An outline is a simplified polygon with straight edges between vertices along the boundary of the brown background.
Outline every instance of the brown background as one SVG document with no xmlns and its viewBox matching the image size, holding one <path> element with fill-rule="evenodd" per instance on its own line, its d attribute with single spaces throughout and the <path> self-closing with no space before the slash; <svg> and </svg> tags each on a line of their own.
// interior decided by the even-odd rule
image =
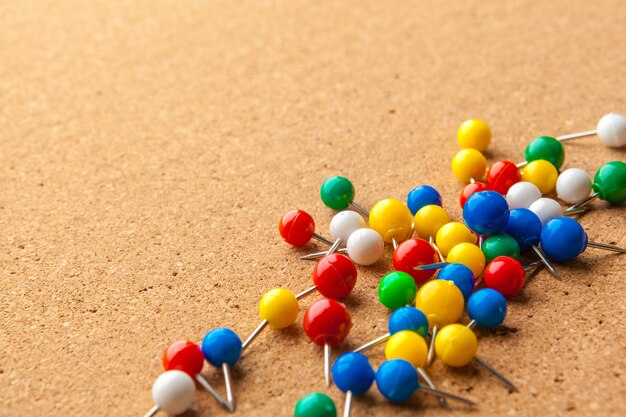
<svg viewBox="0 0 626 417">
<path fill-rule="evenodd" d="M 332 213 L 319 202 L 318 190 L 323 178 L 340 173 L 354 180 L 358 202 L 369 207 L 383 197 L 403 198 L 413 186 L 426 182 L 441 190 L 448 210 L 459 219 L 457 196 L 461 186 L 452 176 L 448 163 L 458 148 L 454 135 L 461 120 L 478 116 L 490 122 L 494 137 L 487 156 L 492 161 L 506 157 L 518 162 L 528 141 L 541 134 L 556 135 L 594 128 L 599 117 L 610 111 L 626 114 L 626 38 L 624 1 L 605 1 L 324 2 L 258 1 L 164 1 L 4 1 L 0 3 L 0 265 L 0 415 L 142 416 L 151 406 L 150 386 L 161 371 L 161 351 L 172 339 L 199 339 L 213 326 L 231 326 L 245 338 L 258 323 L 257 304 L 262 292 L 281 285 L 298 292 L 309 285 L 312 264 L 297 260 L 299 252 L 280 241 L 276 227 L 279 216 L 295 206 L 312 212 L 325 235 Z M 430 372 L 442 388 L 479 401 L 477 412 L 459 411 L 457 415 L 625 415 L 625 259 L 591 249 L 575 262 L 558 266 L 564 277 L 560 283 L 542 269 L 511 304 L 505 328 L 480 334 L 480 355 L 519 385 L 521 394 L 510 394 L 485 372 L 469 369 L 453 371 L 436 364 Z M 286 331 L 265 331 L 234 370 L 240 416 L 289 415 L 297 399 L 309 391 L 322 390 L 344 405 L 339 390 L 323 387 L 321 350 L 307 341 L 299 321 Z M 362 268 L 356 291 L 346 300 L 355 324 L 345 349 L 382 334 L 388 314 L 377 302 L 376 285 L 390 264 L 388 259 L 374 268 Z M 404 406 L 388 405 L 375 390 L 355 402 L 353 416 L 446 415 L 434 400 L 420 396 Z M 596 202 L 598 209 L 580 219 L 593 240 L 626 245 L 624 209 Z M 624 158 L 624 151 L 606 148 L 591 138 L 567 145 L 566 167 L 579 166 L 591 173 L 604 162 Z M 205 392 L 198 393 L 199 416 L 226 415 Z M 223 390 L 221 378 L 213 368 L 204 372 Z M 383 357 L 380 349 L 370 353 L 376 364 Z M 303 310 L 315 297 L 302 302 Z"/>
</svg>

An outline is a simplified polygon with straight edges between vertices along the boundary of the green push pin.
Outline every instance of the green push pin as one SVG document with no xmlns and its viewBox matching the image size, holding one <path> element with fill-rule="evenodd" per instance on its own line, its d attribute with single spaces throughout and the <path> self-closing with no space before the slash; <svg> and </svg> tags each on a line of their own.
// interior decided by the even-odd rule
<svg viewBox="0 0 626 417">
<path fill-rule="evenodd" d="M 320 195 L 324 205 L 334 210 L 340 211 L 350 207 L 361 213 L 367 217 L 369 217 L 369 212 L 359 205 L 354 202 L 355 191 L 353 185 L 349 179 L 339 176 L 334 176 L 325 180 L 322 185 L 320 191 Z"/>
<path fill-rule="evenodd" d="M 336 417 L 337 414 L 336 407 L 332 399 L 323 393 L 310 393 L 301 398 L 296 404 L 294 412 L 294 417 Z"/>
<path fill-rule="evenodd" d="M 535 160 L 546 160 L 553 164 L 558 170 L 563 164 L 565 155 L 564 148 L 560 141 L 552 137 L 546 136 L 542 136 L 535 139 L 526 147 L 525 154 L 525 162 L 517 164 L 517 167 L 522 167 Z"/>
<path fill-rule="evenodd" d="M 380 282 L 378 287 L 379 301 L 390 310 L 395 310 L 401 307 L 412 304 L 415 300 L 417 289 L 414 279 L 407 273 L 398 271 L 394 271 L 385 275 Z"/>
<path fill-rule="evenodd" d="M 594 177 L 594 182 L 592 188 L 594 192 L 591 196 L 577 203 L 566 210 L 565 213 L 568 213 L 585 206 L 597 198 L 599 198 L 610 203 L 620 203 L 626 201 L 626 163 L 619 161 L 611 161 L 599 168 Z"/>
<path fill-rule="evenodd" d="M 518 260 L 520 256 L 520 248 L 518 242 L 513 237 L 506 235 L 493 235 L 484 241 L 481 248 L 486 260 L 487 265 L 495 258 L 499 256 L 507 256 Z"/>
</svg>

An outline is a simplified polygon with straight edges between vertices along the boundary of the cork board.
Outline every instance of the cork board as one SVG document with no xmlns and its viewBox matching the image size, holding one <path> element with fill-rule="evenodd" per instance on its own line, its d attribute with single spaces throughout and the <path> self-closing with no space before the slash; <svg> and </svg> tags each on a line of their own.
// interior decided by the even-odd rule
<svg viewBox="0 0 626 417">
<path fill-rule="evenodd" d="M 494 133 L 488 159 L 521 160 L 526 143 L 540 134 L 556 135 L 591 129 L 605 112 L 626 113 L 625 8 L 622 1 L 395 1 L 300 1 L 127 1 L 4 1 L 0 3 L 0 320 L 0 415 L 13 416 L 56 415 L 139 416 L 151 408 L 150 386 L 161 370 L 161 352 L 168 343 L 181 337 L 199 341 L 210 328 L 227 325 L 245 337 L 258 325 L 257 303 L 263 292 L 278 285 L 298 291 L 309 286 L 312 264 L 298 260 L 299 254 L 316 249 L 314 243 L 298 252 L 280 241 L 276 227 L 279 216 L 292 207 L 310 211 L 325 234 L 332 214 L 319 200 L 318 187 L 326 176 L 341 174 L 355 182 L 358 203 L 369 207 L 385 196 L 403 199 L 412 187 L 424 183 L 437 187 L 454 218 L 461 218 L 457 198 L 461 185 L 453 178 L 448 163 L 457 149 L 454 132 L 461 121 L 475 116 L 488 120 Z M 441 388 L 479 401 L 479 409 L 457 415 L 622 415 L 626 413 L 624 298 L 626 287 L 624 258 L 591 249 L 575 262 L 559 265 L 564 280 L 556 281 L 544 269 L 533 275 L 522 294 L 512 301 L 504 328 L 479 332 L 481 356 L 519 385 L 522 393 L 510 394 L 490 376 L 474 369 L 450 370 L 437 363 L 430 372 Z M 336 388 L 323 388 L 321 351 L 303 335 L 300 320 L 291 329 L 264 332 L 233 371 L 240 416 L 290 415 L 295 401 L 309 391 L 325 391 L 342 407 L 343 397 Z M 346 301 L 355 325 L 344 348 L 352 348 L 382 333 L 388 314 L 377 301 L 376 284 L 391 264 L 389 248 L 385 260 L 372 268 L 361 268 L 356 290 Z M 374 390 L 355 401 L 352 416 L 448 415 L 433 399 L 419 396 L 404 406 L 390 405 Z M 595 203 L 597 210 L 580 217 L 592 240 L 626 245 L 624 208 Z M 566 167 L 581 167 L 591 173 L 605 161 L 626 159 L 624 150 L 608 149 L 592 138 L 567 144 Z M 198 394 L 198 416 L 226 415 L 208 395 Z M 207 367 L 205 374 L 223 392 L 220 374 Z M 371 351 L 372 362 L 381 363 L 382 351 Z M 316 298 L 303 300 L 303 309 Z"/>
</svg>

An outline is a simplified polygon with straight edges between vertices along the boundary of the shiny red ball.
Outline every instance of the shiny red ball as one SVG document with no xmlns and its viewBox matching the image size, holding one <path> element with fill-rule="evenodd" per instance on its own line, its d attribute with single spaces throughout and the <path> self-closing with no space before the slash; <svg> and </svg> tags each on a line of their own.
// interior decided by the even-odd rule
<svg viewBox="0 0 626 417">
<path fill-rule="evenodd" d="M 401 243 L 394 252 L 393 257 L 394 270 L 404 272 L 412 276 L 416 284 L 419 285 L 429 280 L 435 274 L 436 270 L 415 270 L 413 267 L 440 262 L 439 255 L 428 241 L 417 238 L 412 238 Z"/>
<path fill-rule="evenodd" d="M 315 230 L 315 223 L 313 219 L 309 214 L 302 210 L 291 210 L 284 215 L 279 222 L 279 231 L 283 239 L 288 243 L 294 246 L 301 246 L 309 242 Z"/>
<path fill-rule="evenodd" d="M 313 270 L 313 282 L 320 294 L 327 298 L 336 299 L 340 299 L 348 296 L 356 284 L 357 276 L 357 270 L 355 264 L 347 257 L 343 255 L 334 253 L 320 259 L 316 264 Z"/>
<path fill-rule="evenodd" d="M 517 295 L 523 287 L 525 282 L 525 272 L 520 262 L 513 258 L 505 256 L 498 256 L 491 261 L 486 267 L 484 271 L 484 280 L 486 287 L 496 290 L 506 297 L 511 297 Z"/>
<path fill-rule="evenodd" d="M 505 161 L 499 161 L 490 166 L 487 172 L 487 183 L 490 189 L 504 195 L 506 195 L 511 186 L 521 181 L 521 176 L 518 167 L 512 162 L 504 160 Z"/>
<path fill-rule="evenodd" d="M 200 346 L 188 340 L 181 340 L 173 343 L 164 350 L 162 361 L 163 367 L 166 371 L 173 370 L 179 370 L 184 372 L 194 378 L 201 372 L 204 364 L 204 358 Z"/>
<path fill-rule="evenodd" d="M 471 195 L 477 192 L 489 190 L 489 188 L 487 184 L 480 182 L 475 182 L 469 184 L 465 186 L 461 192 L 460 197 L 460 203 L 462 209 L 466 201 Z"/>
<path fill-rule="evenodd" d="M 337 301 L 330 299 L 322 299 L 314 303 L 306 310 L 303 321 L 304 330 L 307 336 L 311 341 L 320 346 L 327 344 L 334 346 L 340 343 L 347 337 L 352 325 L 350 316 L 345 305 Z"/>
</svg>

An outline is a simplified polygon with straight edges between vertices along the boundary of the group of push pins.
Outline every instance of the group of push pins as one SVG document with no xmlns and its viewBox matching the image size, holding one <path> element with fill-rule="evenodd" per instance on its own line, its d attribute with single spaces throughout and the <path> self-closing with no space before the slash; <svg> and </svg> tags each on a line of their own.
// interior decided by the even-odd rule
<svg viewBox="0 0 626 417">
<path fill-rule="evenodd" d="M 274 288 L 262 295 L 259 306 L 260 324 L 244 342 L 232 329 L 217 328 L 208 332 L 199 344 L 186 340 L 175 341 L 165 349 L 162 362 L 164 370 L 152 387 L 154 406 L 145 417 L 151 417 L 160 410 L 175 415 L 195 407 L 196 383 L 211 394 L 224 409 L 234 413 L 236 407 L 231 369 L 265 328 L 283 329 L 297 322 L 301 298 L 316 292 L 323 297 L 309 305 L 304 314 L 303 329 L 308 338 L 323 349 L 325 383 L 334 385 L 345 394 L 343 417 L 350 416 L 353 398 L 366 394 L 374 383 L 384 398 L 393 402 L 404 402 L 418 392 L 436 395 L 442 407 L 449 409 L 448 399 L 473 406 L 472 400 L 437 389 L 427 370 L 436 358 L 449 367 L 478 366 L 496 377 L 510 390 L 518 391 L 513 383 L 478 356 L 478 341 L 473 329 L 476 325 L 490 330 L 504 322 L 507 311 L 507 298 L 517 295 L 525 285 L 527 270 L 543 265 L 557 278 L 561 276 L 552 262 L 569 262 L 590 247 L 624 253 L 624 248 L 590 241 L 583 227 L 573 217 L 589 209 L 589 203 L 598 198 L 613 204 L 626 201 L 626 164 L 618 160 L 599 166 L 593 179 L 582 169 L 572 168 L 561 171 L 565 156 L 563 141 L 596 135 L 607 146 L 620 147 L 626 143 L 626 117 L 610 113 L 601 118 L 595 130 L 557 137 L 540 136 L 525 148 L 525 162 L 497 161 L 489 167 L 482 153 L 491 142 L 491 131 L 486 123 L 477 119 L 465 121 L 458 130 L 458 141 L 462 148 L 452 159 L 452 171 L 459 180 L 467 184 L 460 193 L 463 222 L 454 222 L 443 207 L 440 194 L 429 185 L 420 185 L 408 193 L 406 204 L 393 198 L 383 199 L 367 210 L 354 202 L 354 186 L 347 178 L 336 176 L 323 181 L 320 192 L 322 203 L 337 212 L 330 224 L 331 240 L 318 233 L 313 218 L 303 210 L 290 210 L 279 220 L 279 231 L 284 241 L 293 246 L 302 246 L 314 239 L 328 246 L 327 250 L 302 256 L 303 260 L 314 260 L 311 286 L 298 293 L 282 288 Z M 348 310 L 340 300 L 349 296 L 357 282 L 357 266 L 373 265 L 384 257 L 386 244 L 393 248 L 392 262 L 394 270 L 381 278 L 378 288 L 379 302 L 390 311 L 388 332 L 350 352 L 339 355 L 331 366 L 332 348 L 342 343 L 348 336 L 353 323 Z M 332 399 L 323 393 L 310 393 L 296 402 L 294 417 L 335 417 L 338 411 Z M 226 399 L 201 374 L 205 361 L 223 373 Z M 383 363 L 375 370 L 364 352 L 385 343 Z M 519 259 L 523 254 L 536 259 L 524 265 Z M 469 319 L 469 324 L 461 324 L 465 311 Z M 556 199 L 541 196 L 555 194 Z"/>
</svg>

